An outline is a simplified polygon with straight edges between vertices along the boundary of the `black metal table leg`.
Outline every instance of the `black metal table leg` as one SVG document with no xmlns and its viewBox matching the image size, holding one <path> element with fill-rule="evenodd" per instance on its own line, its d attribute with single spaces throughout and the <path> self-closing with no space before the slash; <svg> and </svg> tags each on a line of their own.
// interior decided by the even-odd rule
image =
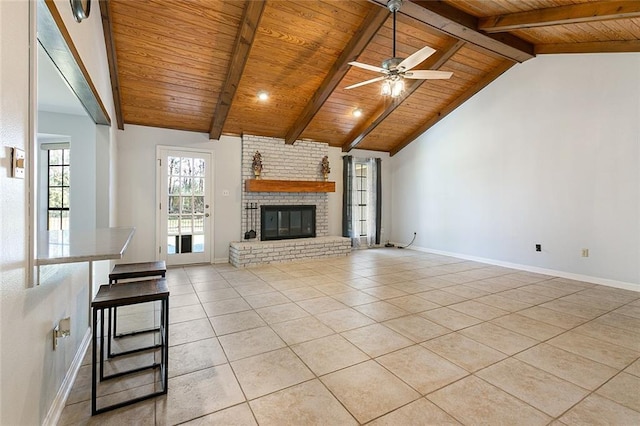
<svg viewBox="0 0 640 426">
<path fill-rule="evenodd" d="M 92 415 L 96 414 L 97 401 L 96 400 L 97 383 L 96 372 L 97 350 L 97 337 L 96 333 L 97 329 L 97 309 L 94 308 L 92 318 L 92 401 L 91 403 Z"/>
</svg>

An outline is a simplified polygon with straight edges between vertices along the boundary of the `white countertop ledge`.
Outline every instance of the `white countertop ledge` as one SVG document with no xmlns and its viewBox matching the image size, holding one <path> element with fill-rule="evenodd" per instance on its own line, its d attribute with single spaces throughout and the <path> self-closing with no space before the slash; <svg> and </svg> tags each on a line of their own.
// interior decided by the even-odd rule
<svg viewBox="0 0 640 426">
<path fill-rule="evenodd" d="M 36 264 L 41 265 L 47 265 L 102 260 L 121 259 L 135 232 L 135 228 L 129 227 L 119 227 L 117 228 L 102 228 L 90 230 L 77 230 L 63 231 L 59 230 L 43 232 L 39 236 Z"/>
</svg>

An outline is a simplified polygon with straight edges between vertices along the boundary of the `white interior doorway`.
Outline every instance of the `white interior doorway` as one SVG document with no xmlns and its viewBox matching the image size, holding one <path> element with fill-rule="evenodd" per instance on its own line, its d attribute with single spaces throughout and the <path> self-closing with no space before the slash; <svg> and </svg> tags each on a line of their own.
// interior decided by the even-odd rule
<svg viewBox="0 0 640 426">
<path fill-rule="evenodd" d="M 212 213 L 213 187 L 212 152 L 181 148 L 158 147 L 157 152 L 158 169 L 157 178 L 158 209 L 157 222 L 157 237 L 159 258 L 166 261 L 168 265 L 179 265 L 199 263 L 211 263 L 213 257 L 212 240 L 213 220 Z"/>
</svg>

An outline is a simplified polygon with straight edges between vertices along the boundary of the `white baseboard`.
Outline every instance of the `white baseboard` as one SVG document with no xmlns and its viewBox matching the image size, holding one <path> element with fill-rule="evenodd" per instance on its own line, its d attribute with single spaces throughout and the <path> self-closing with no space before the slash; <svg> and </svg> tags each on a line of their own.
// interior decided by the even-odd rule
<svg viewBox="0 0 640 426">
<path fill-rule="evenodd" d="M 215 264 L 220 264 L 229 263 L 229 258 L 227 257 L 223 258 L 215 258 L 212 263 Z"/>
<path fill-rule="evenodd" d="M 451 252 L 420 247 L 413 246 L 408 248 L 418 251 L 454 257 L 466 260 L 475 261 L 492 265 L 506 267 L 519 270 L 564 278 L 612 287 L 628 290 L 636 291 L 640 291 L 640 284 L 637 284 L 597 277 L 579 274 L 556 270 L 547 269 L 528 265 L 519 264 L 474 256 Z"/>
<path fill-rule="evenodd" d="M 76 377 L 92 338 L 92 333 L 90 328 L 88 328 L 63 381 L 57 393 L 43 422 L 44 426 L 53 425 L 51 426 L 57 425 Z"/>
</svg>

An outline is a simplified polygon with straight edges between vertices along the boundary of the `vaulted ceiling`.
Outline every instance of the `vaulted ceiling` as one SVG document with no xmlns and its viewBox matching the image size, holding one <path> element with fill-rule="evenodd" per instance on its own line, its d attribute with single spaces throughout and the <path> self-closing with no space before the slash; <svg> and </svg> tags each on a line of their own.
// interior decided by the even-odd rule
<svg viewBox="0 0 640 426">
<path fill-rule="evenodd" d="M 214 140 L 223 135 L 249 134 L 284 138 L 289 144 L 301 138 L 324 142 L 347 151 L 355 147 L 388 152 L 393 155 L 511 67 L 541 54 L 620 52 L 640 52 L 640 1 L 530 0 L 486 0 L 404 1 L 397 17 L 397 56 L 404 58 L 428 44 L 437 51 L 415 69 L 435 69 L 454 72 L 450 80 L 408 80 L 403 96 L 391 98 L 380 95 L 380 82 L 345 91 L 349 85 L 376 77 L 375 73 L 348 65 L 353 60 L 377 66 L 392 56 L 392 19 L 385 0 L 266 0 L 180 0 L 108 0 L 100 3 L 119 127 L 134 124 L 209 133 Z M 261 90 L 270 94 L 264 102 L 256 96 Z M 361 117 L 353 116 L 354 109 L 362 109 Z"/>
</svg>

